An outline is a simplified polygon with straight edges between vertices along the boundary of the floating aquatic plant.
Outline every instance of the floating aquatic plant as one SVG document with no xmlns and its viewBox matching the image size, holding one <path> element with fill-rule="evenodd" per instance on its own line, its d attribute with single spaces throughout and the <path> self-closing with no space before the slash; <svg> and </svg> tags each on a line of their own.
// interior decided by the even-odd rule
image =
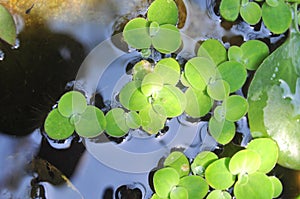
<svg viewBox="0 0 300 199">
<path fill-rule="evenodd" d="M 11 14 L 4 6 L 0 4 L 0 39 L 4 41 L 13 46 L 15 45 L 16 37 L 16 28 L 14 20 Z"/>
</svg>

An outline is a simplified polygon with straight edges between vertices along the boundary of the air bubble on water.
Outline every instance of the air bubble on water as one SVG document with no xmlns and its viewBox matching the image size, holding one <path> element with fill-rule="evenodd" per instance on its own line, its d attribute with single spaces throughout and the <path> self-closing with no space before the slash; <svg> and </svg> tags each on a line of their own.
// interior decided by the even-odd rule
<svg viewBox="0 0 300 199">
<path fill-rule="evenodd" d="M 3 51 L 1 49 L 0 51 L 0 61 L 4 60 L 5 55 Z"/>
<path fill-rule="evenodd" d="M 20 40 L 17 38 L 16 37 L 15 45 L 10 48 L 13 49 L 18 49 L 20 46 Z"/>
</svg>

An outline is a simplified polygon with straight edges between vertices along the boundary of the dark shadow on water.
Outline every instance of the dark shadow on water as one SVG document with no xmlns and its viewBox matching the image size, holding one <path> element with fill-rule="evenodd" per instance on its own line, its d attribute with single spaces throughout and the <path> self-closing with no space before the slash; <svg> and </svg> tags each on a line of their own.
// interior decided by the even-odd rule
<svg viewBox="0 0 300 199">
<path fill-rule="evenodd" d="M 0 47 L 5 53 L 5 59 L 0 62 L 0 88 L 1 92 L 0 99 L 0 131 L 7 134 L 23 136 L 28 134 L 38 127 L 42 126 L 44 119 L 58 99 L 64 93 L 66 84 L 68 82 L 75 79 L 78 70 L 85 56 L 82 45 L 72 38 L 66 35 L 53 33 L 41 26 L 37 27 L 30 27 L 18 36 L 21 42 L 19 49 L 11 50 L 9 46 L 0 43 Z"/>
</svg>

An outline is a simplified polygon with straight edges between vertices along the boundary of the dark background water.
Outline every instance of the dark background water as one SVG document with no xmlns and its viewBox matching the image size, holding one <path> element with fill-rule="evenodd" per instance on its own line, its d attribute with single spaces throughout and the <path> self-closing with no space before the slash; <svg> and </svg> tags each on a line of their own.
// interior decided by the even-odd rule
<svg viewBox="0 0 300 199">
<path fill-rule="evenodd" d="M 71 87 L 81 65 L 84 60 L 96 46 L 121 31 L 125 23 L 130 19 L 140 15 L 144 15 L 151 0 L 132 0 L 124 1 L 112 0 L 90 1 L 71 0 L 47 2 L 43 1 L 10 1 L 2 2 L 13 12 L 21 30 L 18 38 L 20 45 L 13 49 L 8 45 L 1 43 L 0 48 L 4 53 L 4 60 L 0 62 L 0 170 L 0 199 L 15 198 L 75 198 L 97 199 L 106 198 L 148 198 L 152 193 L 149 183 L 150 171 L 141 173 L 119 171 L 109 167 L 101 162 L 93 152 L 87 151 L 81 139 L 77 137 L 67 140 L 63 143 L 54 143 L 46 139 L 42 131 L 43 121 L 63 93 Z M 272 35 L 261 25 L 251 27 L 243 22 L 231 23 L 221 21 L 215 5 L 219 2 L 200 0 L 176 1 L 180 8 L 180 31 L 194 41 L 201 41 L 212 37 L 222 40 L 227 47 L 234 44 L 239 45 L 245 40 L 258 38 L 266 42 L 272 51 L 286 39 L 286 35 Z M 282 180 L 284 187 L 282 198 L 295 198 L 300 192 L 300 173 L 277 166 L 273 172 L 277 176 Z M 167 146 L 166 142 L 172 140 L 172 134 L 167 134 L 157 138 L 152 138 L 146 147 L 150 150 L 153 146 Z M 100 84 L 100 89 L 96 104 L 101 107 L 105 106 L 106 95 L 110 95 L 111 90 Z M 115 72 L 125 71 L 129 61 L 135 60 L 138 56 L 133 53 L 123 61 L 117 62 L 120 66 Z M 215 145 L 208 138 L 198 138 L 195 133 L 194 145 L 203 148 L 208 142 L 210 147 Z M 112 40 L 112 45 L 123 50 L 128 50 L 124 43 Z M 117 140 L 128 150 L 137 150 L 134 144 L 126 146 L 126 140 Z M 180 123 L 173 120 L 170 124 L 170 131 Z M 116 162 L 125 167 L 126 160 L 119 158 Z M 190 158 L 197 150 L 185 151 Z M 187 58 L 192 57 L 192 52 L 181 55 Z M 115 83 L 108 77 L 108 87 Z M 194 127 L 196 132 L 201 132 L 199 127 Z M 145 164 L 136 159 L 135 164 Z M 30 13 L 25 11 L 33 5 Z M 187 147 L 182 144 L 178 149 Z M 115 76 L 112 71 L 108 76 Z M 196 47 L 186 45 L 191 49 Z M 131 138 L 137 142 L 140 139 Z M 249 74 L 249 80 L 253 74 Z M 109 91 L 103 91 L 102 87 Z"/>
</svg>

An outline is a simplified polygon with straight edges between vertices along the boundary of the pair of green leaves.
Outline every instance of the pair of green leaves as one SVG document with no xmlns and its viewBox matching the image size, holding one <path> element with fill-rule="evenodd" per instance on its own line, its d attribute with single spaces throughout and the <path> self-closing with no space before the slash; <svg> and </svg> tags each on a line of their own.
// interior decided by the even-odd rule
<svg viewBox="0 0 300 199">
<path fill-rule="evenodd" d="M 207 193 L 209 188 L 208 185 L 202 177 L 198 176 L 189 176 L 190 171 L 190 167 L 189 162 L 185 155 L 181 152 L 175 151 L 168 156 L 164 162 L 164 168 L 160 169 L 161 170 L 156 171 L 153 177 L 153 181 L 155 192 L 151 199 L 164 199 L 168 198 L 173 199 L 184 199 L 203 198 Z"/>
<path fill-rule="evenodd" d="M 234 21 L 238 18 L 239 14 L 243 19 L 246 22 L 251 25 L 255 25 L 259 22 L 261 18 L 268 29 L 275 34 L 279 34 L 283 33 L 289 29 L 292 19 L 292 14 L 290 10 L 289 5 L 282 0 L 267 0 L 263 2 L 262 7 L 256 2 L 262 2 L 259 0 L 254 1 L 244 0 L 222 0 L 220 6 L 220 13 L 223 18 L 229 21 Z"/>
<path fill-rule="evenodd" d="M 129 82 L 121 89 L 119 97 L 121 103 L 127 110 L 138 111 L 142 122 L 142 128 L 149 133 L 156 133 L 163 128 L 166 118 L 171 117 L 176 117 L 182 114 L 186 106 L 186 98 L 180 89 L 175 86 L 179 80 L 180 76 L 180 67 L 177 61 L 172 58 L 166 58 L 159 61 L 154 67 L 147 61 L 143 60 L 137 63 L 133 68 L 133 81 Z"/>
<path fill-rule="evenodd" d="M 48 115 L 45 121 L 44 128 L 48 136 L 53 139 L 60 140 L 65 139 L 69 137 L 73 134 L 74 130 L 81 136 L 86 137 L 94 137 L 102 133 L 106 126 L 106 122 L 105 117 L 102 111 L 96 107 L 87 104 L 85 97 L 81 93 L 77 91 L 71 91 L 64 94 L 60 99 L 58 104 L 58 108 L 53 109 Z"/>
<path fill-rule="evenodd" d="M 236 153 L 231 158 L 227 157 L 219 159 L 213 152 L 204 151 L 197 155 L 191 166 L 194 175 L 199 175 L 205 178 L 205 179 L 210 186 L 215 189 L 215 192 L 211 192 L 208 196 L 210 199 L 210 194 L 218 196 L 220 197 L 224 194 L 224 198 L 231 198 L 229 194 L 225 191 L 229 188 L 233 186 L 234 194 L 237 199 L 264 198 L 269 198 L 278 197 L 282 191 L 282 183 L 274 176 L 269 177 L 265 174 L 272 170 L 276 163 L 278 158 L 278 146 L 274 140 L 267 138 L 253 139 L 248 145 L 247 148 Z"/>
<path fill-rule="evenodd" d="M 149 49 L 151 45 L 157 50 L 162 53 L 168 54 L 174 52 L 180 48 L 181 44 L 181 36 L 179 31 L 176 26 L 178 19 L 178 9 L 175 2 L 172 0 L 155 0 L 150 6 L 147 13 L 148 21 L 143 18 L 136 18 L 129 21 L 124 28 L 123 32 L 124 40 L 132 47 L 138 49 Z"/>
<path fill-rule="evenodd" d="M 15 46 L 16 34 L 16 28 L 14 20 L 12 16 L 8 10 L 2 5 L 0 3 L 0 39 L 4 41 L 13 46 L 14 44 Z"/>
</svg>

